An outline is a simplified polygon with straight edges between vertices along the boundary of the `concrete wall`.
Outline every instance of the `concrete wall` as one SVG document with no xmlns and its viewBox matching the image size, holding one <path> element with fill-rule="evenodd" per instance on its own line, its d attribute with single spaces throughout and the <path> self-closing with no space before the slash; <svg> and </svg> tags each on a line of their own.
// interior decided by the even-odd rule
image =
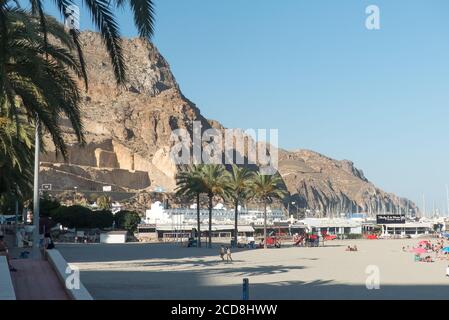
<svg viewBox="0 0 449 320">
<path fill-rule="evenodd" d="M 100 236 L 100 243 L 115 244 L 127 243 L 126 242 L 126 233 L 121 234 L 117 234 L 101 233 Z"/>
<path fill-rule="evenodd" d="M 68 288 L 66 285 L 66 281 L 68 277 L 74 274 L 73 269 L 68 264 L 59 251 L 55 249 L 45 251 L 49 261 L 63 285 L 70 297 L 74 300 L 93 300 L 92 296 L 84 286 L 81 281 L 79 278 L 79 288 Z"/>
<path fill-rule="evenodd" d="M 9 268 L 6 257 L 2 256 L 0 256 L 0 300 L 16 300 L 16 298 L 15 293 L 10 274 Z"/>
</svg>

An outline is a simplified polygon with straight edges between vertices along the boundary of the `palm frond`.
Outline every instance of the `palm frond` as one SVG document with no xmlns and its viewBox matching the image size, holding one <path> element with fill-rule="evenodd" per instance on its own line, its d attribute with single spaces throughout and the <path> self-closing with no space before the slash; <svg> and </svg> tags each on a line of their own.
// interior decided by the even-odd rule
<svg viewBox="0 0 449 320">
<path fill-rule="evenodd" d="M 154 25 L 155 21 L 154 17 L 155 15 L 154 4 L 152 0 L 116 0 L 117 7 L 123 7 L 128 2 L 130 7 L 133 12 L 134 17 L 134 21 L 137 28 L 141 37 L 150 40 L 154 33 Z"/>
<path fill-rule="evenodd" d="M 125 82 L 126 67 L 122 49 L 119 28 L 114 15 L 111 10 L 110 1 L 106 0 L 83 0 L 90 11 L 93 23 L 97 26 L 100 31 L 102 38 L 110 57 L 113 67 L 115 76 L 118 84 L 122 86 Z"/>
</svg>

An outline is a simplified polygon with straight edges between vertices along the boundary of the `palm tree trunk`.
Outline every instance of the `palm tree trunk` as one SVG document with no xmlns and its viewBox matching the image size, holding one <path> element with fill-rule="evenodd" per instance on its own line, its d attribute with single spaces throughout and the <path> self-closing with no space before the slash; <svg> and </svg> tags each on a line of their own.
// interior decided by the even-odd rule
<svg viewBox="0 0 449 320">
<path fill-rule="evenodd" d="M 0 185 L 0 194 L 6 192 L 6 186 Z M 3 174 L 3 170 L 4 171 L 2 167 L 3 167 L 3 163 L 0 162 L 0 178 Z"/>
<path fill-rule="evenodd" d="M 200 221 L 200 195 L 198 192 L 196 200 L 197 206 L 197 234 L 198 232 L 197 241 L 197 247 L 200 248 L 201 246 L 201 238 Z"/>
<path fill-rule="evenodd" d="M 209 225 L 208 242 L 208 247 L 211 248 L 212 248 L 211 238 L 212 228 L 212 197 L 210 194 L 209 199 Z"/>
<path fill-rule="evenodd" d="M 235 202 L 235 217 L 234 236 L 234 244 L 237 248 L 238 229 L 238 199 L 236 199 Z"/>
<path fill-rule="evenodd" d="M 265 200 L 264 205 L 264 249 L 267 249 L 267 205 Z"/>
</svg>

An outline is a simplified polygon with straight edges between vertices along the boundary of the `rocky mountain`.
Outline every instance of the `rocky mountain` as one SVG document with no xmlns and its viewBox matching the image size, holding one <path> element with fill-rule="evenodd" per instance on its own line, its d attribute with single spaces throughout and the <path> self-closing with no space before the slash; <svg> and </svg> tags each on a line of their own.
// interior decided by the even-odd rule
<svg viewBox="0 0 449 320">
<path fill-rule="evenodd" d="M 160 188 L 168 192 L 174 191 L 177 168 L 168 155 L 175 141 L 169 140 L 174 129 L 185 129 L 191 136 L 193 121 L 199 121 L 203 130 L 211 128 L 224 129 L 220 122 L 205 119 L 196 106 L 183 95 L 167 63 L 155 46 L 139 39 L 124 39 L 125 56 L 128 68 L 128 81 L 125 87 L 117 87 L 109 60 L 98 33 L 83 32 L 81 38 L 83 44 L 89 79 L 89 90 L 83 94 L 83 117 L 87 144 L 83 147 L 77 145 L 70 128 L 66 127 L 64 132 L 69 145 L 69 156 L 66 162 L 56 155 L 49 141 L 45 138 L 47 152 L 42 154 L 40 184 L 52 184 L 52 191 L 76 189 L 85 192 L 100 192 L 103 186 L 111 186 L 114 192 L 136 193 L 135 200 L 145 207 L 151 199 L 147 194 Z M 302 150 L 293 152 L 279 150 L 279 170 L 292 196 L 291 200 L 306 208 L 320 209 L 330 213 L 339 210 L 398 210 L 397 208 L 417 210 L 415 205 L 407 200 L 381 191 L 365 178 L 362 171 L 356 169 L 350 161 L 337 161 L 311 151 Z"/>
<path fill-rule="evenodd" d="M 410 209 L 414 214 L 418 210 L 415 204 L 408 200 L 383 191 L 378 188 L 365 177 L 363 171 L 357 169 L 351 161 L 346 160 L 338 161 L 309 150 L 299 150 L 294 152 L 280 151 L 279 156 L 279 171 L 285 182 L 292 197 L 291 201 L 301 208 L 311 208 L 318 209 L 328 215 L 334 215 L 338 212 L 367 212 L 373 214 L 380 212 L 407 213 Z"/>
</svg>

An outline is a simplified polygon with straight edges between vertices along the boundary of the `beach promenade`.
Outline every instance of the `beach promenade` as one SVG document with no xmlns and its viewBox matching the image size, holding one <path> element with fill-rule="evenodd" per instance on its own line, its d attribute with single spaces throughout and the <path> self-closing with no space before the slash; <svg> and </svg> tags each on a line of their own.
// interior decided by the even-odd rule
<svg viewBox="0 0 449 320">
<path fill-rule="evenodd" d="M 16 260 L 12 260 L 11 264 L 19 271 L 13 272 L 11 274 L 17 300 L 68 300 L 70 299 L 54 271 L 49 262 L 44 260 L 22 259 L 18 259 Z"/>
<path fill-rule="evenodd" d="M 58 248 L 69 263 L 81 269 L 81 280 L 95 299 L 242 299 L 242 278 L 250 278 L 250 299 L 449 299 L 449 278 L 445 277 L 445 270 L 449 261 L 439 261 L 432 263 L 414 262 L 413 253 L 401 251 L 403 246 L 414 245 L 418 240 L 408 240 L 351 240 L 326 242 L 326 246 L 317 248 L 285 247 L 278 249 L 270 249 L 236 250 L 233 254 L 234 261 L 230 263 L 219 261 L 218 248 L 210 249 L 185 248 L 175 244 L 144 244 L 132 243 L 120 245 L 87 244 L 58 244 Z M 368 290 L 365 283 L 373 266 L 379 270 L 380 289 Z M 357 245 L 359 252 L 345 252 L 347 245 Z"/>
<path fill-rule="evenodd" d="M 19 254 L 23 251 L 28 251 L 31 249 L 20 249 L 14 246 L 14 237 L 8 233 L 5 238 L 9 248 L 9 252 L 11 256 L 11 265 L 18 271 L 10 273 L 12 282 L 17 300 L 68 300 L 70 299 L 66 292 L 66 291 L 48 260 L 43 259 L 34 259 L 30 258 L 26 259 L 21 259 Z"/>
</svg>

